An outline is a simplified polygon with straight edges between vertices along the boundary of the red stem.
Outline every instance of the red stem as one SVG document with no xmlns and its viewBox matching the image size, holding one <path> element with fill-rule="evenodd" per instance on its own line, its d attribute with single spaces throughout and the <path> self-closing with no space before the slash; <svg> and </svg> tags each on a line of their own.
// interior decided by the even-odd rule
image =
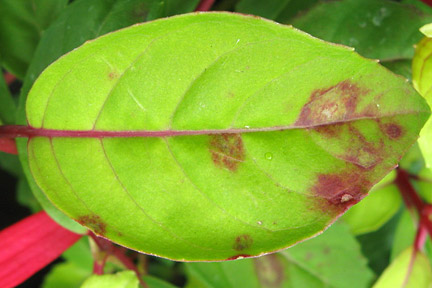
<svg viewBox="0 0 432 288">
<path fill-rule="evenodd" d="M 5 73 L 4 74 L 4 78 L 7 85 L 9 85 L 13 83 L 16 79 L 17 78 L 13 75 L 7 72 Z"/>
<path fill-rule="evenodd" d="M 432 236 L 432 205 L 426 204 L 419 196 L 410 181 L 410 174 L 406 171 L 399 168 L 397 171 L 397 176 L 395 180 L 395 183 L 399 189 L 402 196 L 407 207 L 408 208 L 414 207 L 417 212 L 419 216 L 419 224 L 417 233 L 414 245 L 414 249 L 417 251 L 421 249 L 424 245 L 426 238 L 427 232 L 431 238 Z"/>
<path fill-rule="evenodd" d="M 432 6 L 432 0 L 421 0 L 421 1 L 430 6 Z"/>
<path fill-rule="evenodd" d="M 214 4 L 215 0 L 202 0 L 197 7 L 195 11 L 209 11 L 213 4 Z"/>
<path fill-rule="evenodd" d="M 0 136 L 0 151 L 3 152 L 16 155 L 18 154 L 17 148 L 14 139 L 6 138 L 1 138 Z"/>
<path fill-rule="evenodd" d="M 137 268 L 131 259 L 125 255 L 123 251 L 116 247 L 113 243 L 106 239 L 96 236 L 94 233 L 90 232 L 89 234 L 90 236 L 95 242 L 99 248 L 107 253 L 107 256 L 111 255 L 117 258 L 124 266 L 130 270 L 134 271 L 141 284 L 144 288 L 148 288 L 147 284 L 143 281 Z M 103 271 L 103 266 L 102 269 Z"/>
</svg>

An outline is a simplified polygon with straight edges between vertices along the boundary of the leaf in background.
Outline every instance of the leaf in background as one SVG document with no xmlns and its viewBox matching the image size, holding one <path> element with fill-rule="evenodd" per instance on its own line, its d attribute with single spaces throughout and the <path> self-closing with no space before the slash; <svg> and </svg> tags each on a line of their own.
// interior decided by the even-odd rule
<svg viewBox="0 0 432 288">
<path fill-rule="evenodd" d="M 107 288 L 139 288 L 139 281 L 133 271 L 123 271 L 116 274 L 110 275 L 94 275 L 88 278 L 83 284 L 80 288 L 98 288 L 102 287 Z"/>
<path fill-rule="evenodd" d="M 250 288 L 259 287 L 306 287 L 310 288 L 317 287 L 350 287 L 354 288 L 369 287 L 374 275 L 366 265 L 365 258 L 361 255 L 360 248 L 354 237 L 350 234 L 347 226 L 337 222 L 327 232 L 315 238 L 279 253 L 260 257 L 260 258 L 218 263 L 186 263 L 188 278 L 188 288 L 202 287 L 213 288 L 246 287 Z"/>
<path fill-rule="evenodd" d="M 419 180 L 417 181 L 416 182 L 418 186 L 418 191 L 420 195 L 424 198 L 427 203 L 432 204 L 432 168 L 423 168 L 418 174 Z"/>
<path fill-rule="evenodd" d="M 424 96 L 430 106 L 432 106 L 432 33 L 432 24 L 422 27 L 422 31 L 426 36 L 417 44 L 412 65 L 413 77 L 413 85 L 422 96 Z M 419 140 L 418 141 L 419 145 L 426 163 L 426 167 L 432 167 L 432 118 L 430 118 L 421 131 Z"/>
<path fill-rule="evenodd" d="M 82 235 L 73 233 L 60 226 L 55 222 L 44 212 L 39 212 L 1 231 L 0 232 L 0 247 L 4 247 L 0 251 L 0 265 L 2 268 L 0 271 L 0 287 L 15 287 L 60 256 L 63 252 L 77 241 Z"/>
<path fill-rule="evenodd" d="M 25 106 L 27 95 L 36 78 L 47 66 L 60 57 L 87 41 L 109 32 L 140 22 L 144 21 L 148 18 L 162 17 L 171 10 L 166 11 L 160 3 L 152 0 L 133 0 L 129 1 L 117 0 L 77 0 L 68 6 L 44 34 L 39 44 L 29 68 L 21 92 L 17 120 L 19 124 L 26 125 Z M 32 190 L 38 200 L 50 216 L 60 224 L 69 229 L 78 233 L 82 233 L 86 230 L 75 222 L 71 220 L 55 207 L 46 197 L 35 183 L 29 169 L 27 150 L 27 140 L 17 139 L 17 144 L 23 169 Z M 186 4 L 192 3 L 196 0 L 172 0 L 163 2 L 170 7 L 191 7 Z"/>
<path fill-rule="evenodd" d="M 414 222 L 407 210 L 404 210 L 397 225 L 396 231 L 394 237 L 391 253 L 391 259 L 393 260 L 397 258 L 399 254 L 400 254 L 414 243 L 417 229 L 414 225 Z M 428 238 L 425 245 L 425 251 L 430 260 L 432 261 L 432 241 Z"/>
<path fill-rule="evenodd" d="M 37 45 L 44 31 L 66 6 L 68 2 L 67 0 L 36 0 L 30 1 L 2 0 L 0 3 L 0 54 L 2 54 L 3 64 L 8 71 L 22 79 L 25 75 L 29 64 L 32 58 Z"/>
<path fill-rule="evenodd" d="M 391 61 L 381 62 L 382 65 L 387 68 L 393 72 L 402 76 L 411 81 L 412 79 L 412 63 L 411 59 L 401 59 L 403 60 L 399 60 Z"/>
<path fill-rule="evenodd" d="M 90 248 L 89 241 L 88 237 L 84 236 L 77 242 L 62 254 L 62 257 L 68 262 L 75 264 L 80 267 L 90 271 L 92 271 L 93 265 L 93 259 L 92 254 Z"/>
<path fill-rule="evenodd" d="M 27 182 L 26 178 L 23 176 L 19 178 L 16 193 L 17 201 L 19 204 L 24 206 L 30 209 L 31 212 L 34 213 L 38 212 L 42 210 L 42 207 L 34 196 Z"/>
<path fill-rule="evenodd" d="M 51 270 L 45 277 L 41 288 L 76 288 L 80 287 L 87 278 L 91 276 L 92 270 L 86 269 L 72 262 L 66 262 L 64 263 L 56 264 Z"/>
<path fill-rule="evenodd" d="M 432 283 L 432 269 L 429 260 L 422 252 L 418 251 L 413 261 L 412 262 L 413 252 L 412 247 L 402 252 L 383 273 L 373 288 L 392 288 L 396 287 L 413 288 L 430 288 Z"/>
<path fill-rule="evenodd" d="M 398 211 L 402 203 L 402 200 L 398 189 L 394 183 L 392 183 L 396 174 L 394 170 L 389 174 L 371 190 L 369 195 L 362 201 L 350 209 L 343 217 L 344 221 L 348 224 L 352 233 L 356 235 L 373 232 L 377 230 L 394 216 Z"/>
<path fill-rule="evenodd" d="M 280 22 L 287 23 L 297 14 L 302 11 L 307 10 L 318 2 L 318 0 L 269 0 L 265 1 L 257 0 L 242 0 L 237 3 L 235 11 L 243 13 L 256 15 L 270 19 Z"/>
<path fill-rule="evenodd" d="M 11 124 L 15 123 L 16 106 L 8 87 L 3 76 L 3 75 L 0 74 L 0 121 L 4 123 L 5 124 Z"/>
<path fill-rule="evenodd" d="M 432 21 L 432 15 L 423 12 L 410 5 L 404 5 L 393 1 L 383 0 L 343 0 L 341 1 L 335 1 L 325 2 L 314 7 L 293 21 L 294 26 L 322 39 L 333 42 L 355 47 L 357 52 L 366 57 L 379 59 L 383 61 L 387 61 L 399 59 L 410 59 L 414 54 L 413 45 L 421 39 L 421 33 L 417 30 L 423 25 Z"/>
<path fill-rule="evenodd" d="M 345 47 L 331 45 L 292 28 L 256 18 L 227 13 L 206 13 L 181 16 L 127 28 L 86 44 L 70 53 L 45 70 L 32 89 L 27 102 L 28 120 L 32 128 L 55 129 L 65 137 L 76 131 L 87 131 L 89 138 L 33 137 L 28 142 L 29 159 L 33 175 L 44 192 L 61 210 L 96 233 L 133 249 L 177 260 L 225 260 L 241 255 L 256 255 L 285 248 L 321 232 L 346 210 L 365 196 L 368 190 L 394 167 L 406 149 L 411 146 L 429 113 L 429 107 L 406 81 L 390 73 L 374 61 L 366 60 Z M 99 138 L 93 131 L 119 132 L 115 138 Z M 121 131 L 135 131 L 136 136 L 154 136 L 125 138 Z M 185 135 L 176 137 L 156 137 L 173 135 L 173 130 Z"/>
</svg>

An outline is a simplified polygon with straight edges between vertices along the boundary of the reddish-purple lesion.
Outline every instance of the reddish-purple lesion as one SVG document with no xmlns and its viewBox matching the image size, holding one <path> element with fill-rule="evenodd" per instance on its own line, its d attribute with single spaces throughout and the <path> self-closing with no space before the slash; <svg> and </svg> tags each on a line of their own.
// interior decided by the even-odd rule
<svg viewBox="0 0 432 288">
<path fill-rule="evenodd" d="M 326 88 L 314 90 L 311 94 L 309 101 L 304 105 L 296 122 L 295 125 L 301 127 L 306 127 L 345 120 L 353 118 L 355 115 L 359 100 L 361 97 L 370 93 L 370 89 L 362 87 L 349 80 L 339 82 L 338 84 Z"/>
<path fill-rule="evenodd" d="M 96 234 L 98 235 L 102 235 L 102 236 L 106 234 L 106 227 L 107 227 L 106 223 L 102 220 L 100 216 L 94 214 L 90 214 L 88 215 L 80 216 L 76 221 L 82 225 L 87 227 L 91 230 Z"/>
<path fill-rule="evenodd" d="M 216 134 L 210 136 L 209 149 L 213 163 L 219 167 L 225 168 L 233 172 L 237 170 L 239 165 L 244 161 L 245 157 L 245 153 L 242 138 L 240 134 Z"/>
<path fill-rule="evenodd" d="M 318 174 L 313 187 L 312 188 L 313 197 L 318 199 L 317 203 L 319 207 L 323 212 L 333 214 L 339 214 L 345 212 L 350 207 L 360 201 L 367 193 L 372 186 L 372 183 L 367 179 L 366 174 L 359 168 L 354 168 L 341 172 L 340 173 Z"/>
</svg>

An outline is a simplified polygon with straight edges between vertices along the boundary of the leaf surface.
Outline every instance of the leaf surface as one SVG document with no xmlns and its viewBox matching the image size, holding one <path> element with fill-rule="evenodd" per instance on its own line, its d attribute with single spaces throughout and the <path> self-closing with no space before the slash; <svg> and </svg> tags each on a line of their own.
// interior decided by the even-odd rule
<svg viewBox="0 0 432 288">
<path fill-rule="evenodd" d="M 167 16 L 173 10 L 169 7 L 179 7 L 183 9 L 191 9 L 191 4 L 196 0 L 173 0 L 161 2 L 150 0 L 133 0 L 129 1 L 117 0 L 77 0 L 65 8 L 54 23 L 43 34 L 27 73 L 21 91 L 17 122 L 23 125 L 27 124 L 25 113 L 25 102 L 30 89 L 39 74 L 49 65 L 61 56 L 76 48 L 85 42 L 112 31 L 140 22 L 150 19 Z M 30 172 L 27 151 L 27 142 L 17 138 L 17 146 L 24 173 L 34 194 L 43 207 L 52 218 L 65 227 L 78 233 L 84 233 L 83 227 L 72 221 L 54 206 L 36 184 Z M 189 10 L 181 10 L 187 12 Z"/>
<path fill-rule="evenodd" d="M 340 287 L 364 288 L 369 287 L 374 275 L 367 266 L 365 259 L 361 254 L 360 247 L 346 225 L 337 222 L 325 233 L 311 240 L 298 245 L 280 253 L 264 256 L 259 258 L 217 263 L 187 263 L 188 288 L 204 287 L 209 288 L 224 288 L 247 287 L 251 288 L 266 287 L 306 287 L 310 288 L 319 287 L 329 287 L 333 288 Z"/>
<path fill-rule="evenodd" d="M 133 249 L 177 260 L 217 260 L 232 259 L 240 255 L 254 256 L 284 248 L 319 233 L 350 207 L 364 197 L 369 189 L 391 170 L 416 138 L 429 113 L 429 107 L 410 85 L 375 62 L 360 57 L 349 48 L 329 44 L 289 27 L 253 17 L 224 13 L 196 13 L 152 22 L 128 28 L 87 43 L 60 59 L 45 70 L 31 90 L 27 103 L 27 119 L 41 137 L 32 137 L 28 143 L 29 163 L 35 180 L 53 203 L 68 215 L 96 233 Z"/>
</svg>

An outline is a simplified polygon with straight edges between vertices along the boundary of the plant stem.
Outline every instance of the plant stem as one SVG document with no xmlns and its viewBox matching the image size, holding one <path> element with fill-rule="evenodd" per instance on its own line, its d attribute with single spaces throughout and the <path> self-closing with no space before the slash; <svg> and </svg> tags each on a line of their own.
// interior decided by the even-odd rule
<svg viewBox="0 0 432 288">
<path fill-rule="evenodd" d="M 214 4 L 215 0 L 202 0 L 197 7 L 195 11 L 209 11 L 213 4 Z"/>
<path fill-rule="evenodd" d="M 395 183 L 399 189 L 403 199 L 407 208 L 415 208 L 418 214 L 419 218 L 419 223 L 415 241 L 414 246 L 414 250 L 419 251 L 424 245 L 426 240 L 427 232 L 431 238 L 432 236 L 432 205 L 425 203 L 419 196 L 410 181 L 410 174 L 406 171 L 402 169 L 398 168 L 397 171 L 397 176 L 395 180 Z"/>
<path fill-rule="evenodd" d="M 432 6 L 432 0 L 421 0 L 421 1 L 430 6 Z"/>
<path fill-rule="evenodd" d="M 4 78 L 7 85 L 9 85 L 13 83 L 16 79 L 17 78 L 13 75 L 7 72 L 5 73 L 4 74 Z"/>
<path fill-rule="evenodd" d="M 15 141 L 13 139 L 7 138 L 1 138 L 0 136 L 0 151 L 5 153 L 17 155 L 18 153 Z"/>
<path fill-rule="evenodd" d="M 122 250 L 118 248 L 110 241 L 101 237 L 96 236 L 94 233 L 90 232 L 89 231 L 89 235 L 94 241 L 101 250 L 107 253 L 106 257 L 109 255 L 116 257 L 124 266 L 130 270 L 134 271 L 141 284 L 144 288 L 148 288 L 147 284 L 143 281 L 137 268 L 131 259 L 125 255 L 125 254 Z M 103 272 L 103 268 L 102 266 L 102 270 Z"/>
</svg>

